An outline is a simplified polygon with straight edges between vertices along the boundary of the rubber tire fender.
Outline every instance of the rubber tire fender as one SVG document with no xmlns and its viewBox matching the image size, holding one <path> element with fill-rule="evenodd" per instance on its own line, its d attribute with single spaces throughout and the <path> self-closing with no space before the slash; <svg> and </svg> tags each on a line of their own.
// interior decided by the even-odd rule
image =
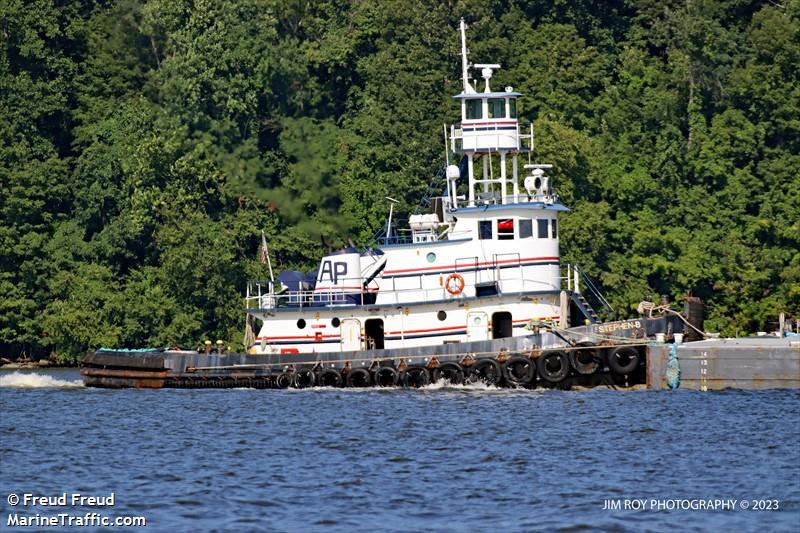
<svg viewBox="0 0 800 533">
<path fill-rule="evenodd" d="M 290 387 L 294 381 L 293 373 L 289 372 L 283 372 L 276 377 L 275 383 L 276 387 L 280 389 L 285 389 Z"/>
<path fill-rule="evenodd" d="M 374 373 L 373 380 L 376 386 L 381 387 L 391 387 L 396 386 L 399 380 L 399 373 L 392 366 L 384 366 L 378 368 Z"/>
<path fill-rule="evenodd" d="M 608 366 L 615 374 L 626 375 L 631 373 L 638 367 L 640 359 L 639 352 L 635 347 L 629 346 L 623 346 L 611 350 L 608 354 Z"/>
<path fill-rule="evenodd" d="M 499 385 L 503 379 L 503 372 L 500 365 L 496 360 L 488 358 L 480 359 L 470 368 L 469 381 L 474 384 L 478 381 L 482 381 L 488 385 Z"/>
<path fill-rule="evenodd" d="M 464 369 L 459 363 L 453 362 L 445 362 L 433 370 L 432 375 L 432 381 L 435 383 L 443 379 L 447 379 L 452 385 L 459 385 L 464 383 L 465 375 Z"/>
<path fill-rule="evenodd" d="M 571 350 L 569 353 L 569 360 L 572 367 L 578 374 L 585 375 L 590 375 L 595 373 L 601 366 L 601 359 L 599 350 L 595 347 L 586 347 L 579 350 Z M 587 363 L 586 359 L 589 359 Z"/>
<path fill-rule="evenodd" d="M 537 369 L 541 378 L 550 383 L 558 383 L 562 381 L 568 376 L 570 369 L 570 365 L 569 358 L 565 352 L 558 350 L 553 351 L 547 351 L 541 354 L 537 361 Z"/>
<path fill-rule="evenodd" d="M 318 376 L 317 381 L 318 385 L 324 387 L 341 387 L 343 382 L 342 374 L 337 370 L 333 368 L 329 368 L 321 371 Z"/>
<path fill-rule="evenodd" d="M 372 384 L 372 377 L 369 371 L 365 368 L 356 368 L 347 373 L 346 382 L 346 386 L 352 388 L 359 388 L 370 387 Z"/>
<path fill-rule="evenodd" d="M 402 382 L 405 387 L 418 388 L 426 386 L 430 383 L 430 374 L 427 368 L 420 366 L 410 366 L 402 373 Z"/>
<path fill-rule="evenodd" d="M 514 386 L 526 386 L 535 382 L 537 373 L 536 364 L 534 361 L 526 357 L 519 356 L 515 356 L 506 361 L 503 366 L 504 377 L 507 383 Z M 515 370 L 521 366 L 524 368 L 524 373 L 521 377 Z"/>
<path fill-rule="evenodd" d="M 294 388 L 301 389 L 313 387 L 316 383 L 316 375 L 311 369 L 305 368 L 299 370 L 294 374 L 293 385 Z"/>
</svg>

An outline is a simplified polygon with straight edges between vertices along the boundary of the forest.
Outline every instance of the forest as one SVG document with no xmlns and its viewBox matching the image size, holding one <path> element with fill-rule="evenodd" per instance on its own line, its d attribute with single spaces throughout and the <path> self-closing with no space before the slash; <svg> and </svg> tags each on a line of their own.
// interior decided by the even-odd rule
<svg viewBox="0 0 800 533">
<path fill-rule="evenodd" d="M 0 5 L 0 356 L 52 356 L 68 362 L 97 347 L 198 346 L 206 339 L 222 339 L 240 351 L 244 332 L 243 297 L 247 280 L 269 277 L 258 256 L 262 230 L 266 233 L 273 269 L 313 270 L 321 254 L 351 241 L 364 246 L 386 221 L 389 195 L 400 201 L 394 214 L 409 215 L 445 164 L 442 124 L 459 121 L 459 109 L 452 96 L 461 91 L 458 20 L 466 19 L 471 62 L 500 62 L 493 86 L 513 85 L 521 93 L 519 116 L 536 124 L 536 160 L 553 164 L 554 185 L 571 211 L 561 218 L 562 262 L 578 263 L 597 282 L 622 317 L 631 316 L 644 296 L 665 294 L 677 302 L 690 293 L 706 301 L 706 329 L 730 336 L 769 328 L 780 311 L 800 318 L 800 0 L 443 0 L 4 0 Z"/>
</svg>

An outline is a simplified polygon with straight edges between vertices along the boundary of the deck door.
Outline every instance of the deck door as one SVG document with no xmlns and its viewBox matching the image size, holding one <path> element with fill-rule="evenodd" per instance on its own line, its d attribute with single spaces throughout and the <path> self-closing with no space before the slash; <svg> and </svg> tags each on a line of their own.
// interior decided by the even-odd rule
<svg viewBox="0 0 800 533">
<path fill-rule="evenodd" d="M 467 315 L 467 333 L 468 341 L 481 341 L 489 339 L 489 322 L 487 313 L 483 312 L 469 312 Z"/>
<path fill-rule="evenodd" d="M 341 351 L 357 351 L 362 350 L 361 331 L 361 325 L 359 319 L 347 318 L 341 320 L 340 328 L 341 342 Z"/>
</svg>

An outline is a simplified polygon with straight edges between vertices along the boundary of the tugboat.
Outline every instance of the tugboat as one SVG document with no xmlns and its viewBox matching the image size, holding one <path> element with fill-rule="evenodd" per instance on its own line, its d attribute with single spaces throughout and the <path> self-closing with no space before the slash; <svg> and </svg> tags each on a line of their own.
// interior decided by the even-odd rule
<svg viewBox="0 0 800 533">
<path fill-rule="evenodd" d="M 560 263 L 558 215 L 569 210 L 560 201 L 549 175 L 553 165 L 533 161 L 533 126 L 518 119 L 517 101 L 521 94 L 509 86 L 495 91 L 489 84 L 500 64 L 469 64 L 466 43 L 466 24 L 460 23 L 463 91 L 453 97 L 461 108 L 461 121 L 445 129 L 445 143 L 458 164 L 445 163 L 441 196 L 431 199 L 429 213 L 411 215 L 405 231 L 392 228 L 392 206 L 384 234 L 365 250 L 349 247 L 322 258 L 315 276 L 293 271 L 280 273 L 277 280 L 249 283 L 245 300 L 248 325 L 261 324 L 245 354 L 175 351 L 133 352 L 103 349 L 86 356 L 81 365 L 86 385 L 106 387 L 201 387 L 419 386 L 445 379 L 452 383 L 481 380 L 490 384 L 529 387 L 613 382 L 624 385 L 643 381 L 644 344 L 657 333 L 683 333 L 686 320 L 677 314 L 602 324 L 586 295 L 610 309 L 608 303 L 576 266 Z M 470 76 L 471 68 L 480 71 L 483 89 Z"/>
</svg>

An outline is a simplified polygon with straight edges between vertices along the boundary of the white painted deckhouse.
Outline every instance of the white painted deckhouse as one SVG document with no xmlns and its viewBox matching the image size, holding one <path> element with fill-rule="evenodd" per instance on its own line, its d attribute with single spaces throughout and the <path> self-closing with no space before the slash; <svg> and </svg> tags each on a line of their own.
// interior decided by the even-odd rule
<svg viewBox="0 0 800 533">
<path fill-rule="evenodd" d="M 418 347 L 531 334 L 525 327 L 532 321 L 553 321 L 564 327 L 575 321 L 595 320 L 596 316 L 579 291 L 577 268 L 565 267 L 563 277 L 566 287 L 562 291 L 562 268 L 560 264 L 558 214 L 566 210 L 553 190 L 547 173 L 551 166 L 532 162 L 533 125 L 519 122 L 517 115 L 517 93 L 509 86 L 498 92 L 489 87 L 492 75 L 501 65 L 468 63 L 463 19 L 461 23 L 463 91 L 454 97 L 461 106 L 461 122 L 445 129 L 446 144 L 459 165 L 446 165 L 442 196 L 432 200 L 432 213 L 412 215 L 405 231 L 392 228 L 390 215 L 387 230 L 376 246 L 363 250 L 348 248 L 322 258 L 316 276 L 295 272 L 282 272 L 276 281 L 251 283 L 246 298 L 247 312 L 256 322 L 258 331 L 249 353 L 286 355 L 288 362 L 292 354 Z M 470 78 L 470 69 L 477 69 L 483 79 L 483 92 L 478 92 Z"/>
</svg>

